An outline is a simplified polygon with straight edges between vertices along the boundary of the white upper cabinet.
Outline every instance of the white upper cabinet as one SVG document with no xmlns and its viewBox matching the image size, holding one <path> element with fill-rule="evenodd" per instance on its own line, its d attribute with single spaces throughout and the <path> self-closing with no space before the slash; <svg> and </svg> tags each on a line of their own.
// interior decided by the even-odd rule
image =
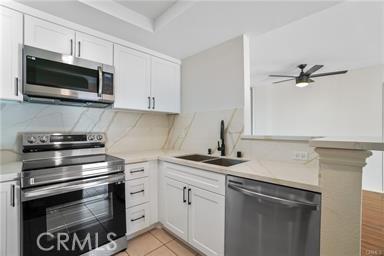
<svg viewBox="0 0 384 256">
<path fill-rule="evenodd" d="M 161 59 L 156 57 L 152 57 L 151 66 L 151 87 L 152 105 L 152 109 L 162 112 L 176 113 L 180 113 L 180 65 Z"/>
<path fill-rule="evenodd" d="M 125 47 L 115 44 L 114 51 L 115 79 L 115 108 L 125 109 L 155 111 L 173 113 L 180 113 L 180 65 Z"/>
<path fill-rule="evenodd" d="M 73 55 L 74 53 L 75 35 L 75 31 L 52 23 L 48 22 L 26 15 L 25 16 L 24 32 L 25 34 L 24 43 L 27 45 L 47 50 L 64 54 Z"/>
<path fill-rule="evenodd" d="M 0 46 L 1 50 L 0 55 L 0 83 L 1 81 L 0 90 L 0 99 L 9 100 L 22 100 L 21 89 L 19 85 L 21 85 L 21 62 L 20 62 L 22 51 L 21 52 L 23 27 L 22 22 L 23 21 L 22 14 L 1 6 L 0 7 L 0 24 L 1 28 L 0 33 L 1 37 Z"/>
<path fill-rule="evenodd" d="M 124 109 L 147 110 L 150 108 L 150 56 L 146 54 L 119 45 L 115 45 L 114 54 L 115 76 L 115 100 L 114 107 Z"/>
<path fill-rule="evenodd" d="M 26 15 L 25 18 L 25 44 L 31 46 L 51 51 L 69 55 L 110 65 L 113 65 L 113 43 L 90 35 L 75 31 L 59 25 Z"/>
<path fill-rule="evenodd" d="M 76 32 L 76 57 L 82 58 L 102 63 L 104 64 L 113 65 L 113 43 L 93 36 L 78 32 Z"/>
</svg>

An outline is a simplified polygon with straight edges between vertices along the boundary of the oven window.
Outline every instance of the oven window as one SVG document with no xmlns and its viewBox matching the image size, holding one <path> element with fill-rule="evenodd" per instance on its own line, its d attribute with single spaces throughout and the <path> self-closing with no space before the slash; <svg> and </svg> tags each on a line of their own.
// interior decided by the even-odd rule
<svg viewBox="0 0 384 256">
<path fill-rule="evenodd" d="M 81 67 L 58 62 L 48 60 L 29 56 L 26 56 L 26 79 L 28 84 L 52 87 L 63 89 L 82 91 L 96 93 L 98 85 L 98 71 Z"/>
<path fill-rule="evenodd" d="M 105 222 L 113 219 L 113 193 L 106 193 L 99 195 L 89 197 L 81 200 L 52 207 L 46 208 L 46 215 L 47 231 L 56 237 L 58 233 L 67 233 L 72 234 L 78 231 L 92 226 L 99 225 L 99 222 Z"/>
<path fill-rule="evenodd" d="M 24 256 L 40 255 L 79 255 L 101 246 L 125 235 L 126 231 L 125 206 L 125 190 L 124 183 L 120 184 L 115 183 L 76 191 L 27 201 L 22 203 L 23 253 Z"/>
</svg>

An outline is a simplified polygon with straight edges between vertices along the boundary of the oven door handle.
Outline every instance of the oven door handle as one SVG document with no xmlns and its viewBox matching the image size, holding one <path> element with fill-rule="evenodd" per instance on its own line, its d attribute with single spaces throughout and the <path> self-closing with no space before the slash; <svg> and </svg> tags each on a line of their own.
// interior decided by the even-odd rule
<svg viewBox="0 0 384 256">
<path fill-rule="evenodd" d="M 308 208 L 312 210 L 319 210 L 319 205 L 314 203 L 303 202 L 299 201 L 286 199 L 261 193 L 254 191 L 251 189 L 244 186 L 232 184 L 233 183 L 228 183 L 228 187 L 234 190 L 244 194 L 248 196 L 259 198 L 259 199 L 275 203 L 279 203 L 279 204 L 291 207 L 297 207 Z"/>
<path fill-rule="evenodd" d="M 113 183 L 124 183 L 125 176 L 122 172 L 121 174 L 110 175 L 104 176 L 78 181 L 61 183 L 47 186 L 22 190 L 21 197 L 22 202 L 28 201 L 36 199 L 69 192 L 106 185 Z"/>
</svg>

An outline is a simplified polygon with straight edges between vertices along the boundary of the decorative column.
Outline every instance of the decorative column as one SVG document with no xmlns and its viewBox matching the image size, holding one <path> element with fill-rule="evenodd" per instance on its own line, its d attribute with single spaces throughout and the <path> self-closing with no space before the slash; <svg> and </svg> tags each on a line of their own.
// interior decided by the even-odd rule
<svg viewBox="0 0 384 256">
<path fill-rule="evenodd" d="M 318 148 L 314 150 L 319 154 L 320 176 L 320 186 L 322 191 L 321 236 L 321 241 L 320 256 L 359 256 L 361 252 L 361 240 L 362 196 L 362 169 L 366 164 L 366 160 L 372 153 L 366 150 L 335 149 L 331 148 Z"/>
</svg>

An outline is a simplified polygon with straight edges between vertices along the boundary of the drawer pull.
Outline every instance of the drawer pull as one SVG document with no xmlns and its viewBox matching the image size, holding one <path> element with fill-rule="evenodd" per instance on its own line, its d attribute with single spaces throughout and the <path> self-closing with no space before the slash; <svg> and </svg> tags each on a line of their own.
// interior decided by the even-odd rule
<svg viewBox="0 0 384 256">
<path fill-rule="evenodd" d="M 132 195 L 140 193 L 144 193 L 145 190 L 144 189 L 134 192 L 130 192 L 130 195 Z"/>
<path fill-rule="evenodd" d="M 132 174 L 142 172 L 144 172 L 144 168 L 142 168 L 143 169 L 130 170 L 131 175 Z"/>
<path fill-rule="evenodd" d="M 134 222 L 141 219 L 145 218 L 145 215 L 141 215 L 143 216 L 133 219 L 131 219 L 131 222 Z"/>
</svg>

